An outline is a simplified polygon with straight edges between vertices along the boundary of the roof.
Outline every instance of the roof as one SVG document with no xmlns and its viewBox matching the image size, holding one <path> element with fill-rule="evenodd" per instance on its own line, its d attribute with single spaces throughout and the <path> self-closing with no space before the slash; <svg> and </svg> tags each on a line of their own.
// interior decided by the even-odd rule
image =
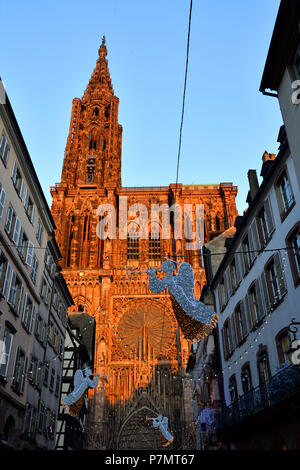
<svg viewBox="0 0 300 470">
<path fill-rule="evenodd" d="M 238 240 L 243 230 L 247 225 L 249 219 L 256 210 L 257 209 L 257 205 L 264 191 L 272 177 L 276 169 L 280 164 L 286 153 L 289 148 L 287 139 L 286 139 L 281 145 L 279 152 L 275 160 L 272 161 L 268 170 L 255 196 L 251 202 L 249 206 L 247 211 L 245 211 L 243 216 L 237 228 L 235 235 L 233 236 L 231 244 L 223 258 L 215 275 L 210 285 L 210 288 L 213 289 L 224 268 L 226 265 L 228 259 L 233 253 L 232 249 Z"/>
<path fill-rule="evenodd" d="M 290 64 L 295 53 L 296 47 L 300 38 L 299 32 L 300 10 L 300 0 L 281 0 L 280 6 L 278 12 L 268 53 L 262 78 L 260 86 L 260 91 L 263 92 L 268 89 L 277 91 L 280 85 L 284 71 L 289 63 Z"/>
<path fill-rule="evenodd" d="M 20 129 L 12 107 L 9 99 L 5 91 L 5 104 L 0 104 L 0 108 L 6 113 L 16 137 L 17 141 L 25 158 L 33 185 L 37 193 L 41 199 L 43 204 L 43 208 L 46 215 L 52 226 L 52 230 L 56 229 L 55 223 L 43 191 L 38 178 L 33 164 L 22 134 Z M 1 82 L 1 76 L 0 79 Z"/>
</svg>

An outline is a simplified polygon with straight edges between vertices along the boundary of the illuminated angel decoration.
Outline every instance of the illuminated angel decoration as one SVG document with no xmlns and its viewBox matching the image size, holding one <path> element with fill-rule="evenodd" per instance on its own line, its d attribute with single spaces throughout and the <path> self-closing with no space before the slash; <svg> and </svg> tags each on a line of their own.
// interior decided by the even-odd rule
<svg viewBox="0 0 300 470">
<path fill-rule="evenodd" d="M 158 428 L 159 429 L 160 437 L 162 442 L 162 446 L 165 447 L 169 446 L 172 442 L 173 442 L 174 438 L 170 432 L 168 430 L 168 418 L 161 415 L 159 415 L 155 418 L 147 417 L 146 420 L 152 420 L 152 424 L 154 428 Z"/>
<path fill-rule="evenodd" d="M 96 388 L 98 384 L 98 379 L 99 375 L 95 373 L 95 378 L 91 380 L 92 370 L 89 368 L 82 370 L 78 369 L 74 375 L 74 390 L 64 398 L 62 399 L 61 404 L 65 409 L 67 413 L 74 417 L 78 415 L 82 407 L 88 392 L 88 388 Z"/>
<path fill-rule="evenodd" d="M 158 293 L 168 288 L 171 295 L 171 302 L 178 322 L 186 339 L 193 340 L 198 340 L 210 333 L 212 328 L 216 325 L 219 316 L 210 308 L 194 297 L 194 275 L 192 266 L 188 263 L 182 262 L 179 267 L 177 276 L 173 276 L 172 273 L 176 267 L 174 263 L 170 260 L 162 263 L 162 269 L 167 275 L 160 281 L 155 274 L 155 269 L 146 270 L 149 277 L 149 289 L 154 293 Z"/>
</svg>

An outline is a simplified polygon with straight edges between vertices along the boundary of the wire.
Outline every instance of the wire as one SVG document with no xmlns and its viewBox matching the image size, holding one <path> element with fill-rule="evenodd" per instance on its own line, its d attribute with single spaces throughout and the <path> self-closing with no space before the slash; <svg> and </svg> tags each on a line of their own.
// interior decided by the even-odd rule
<svg viewBox="0 0 300 470">
<path fill-rule="evenodd" d="M 177 161 L 176 182 L 175 195 L 175 199 L 176 201 L 177 193 L 177 189 L 179 170 L 180 156 L 181 152 L 182 134 L 183 123 L 184 117 L 185 104 L 186 88 L 187 80 L 188 66 L 189 56 L 190 34 L 191 26 L 192 4 L 192 0 L 190 2 L 189 20 L 188 31 L 187 42 L 186 63 L 185 69 L 184 88 L 183 93 L 182 108 L 181 117 L 180 128 L 179 137 L 178 154 Z"/>
<path fill-rule="evenodd" d="M 201 253 L 205 256 L 224 255 L 229 254 L 242 254 L 253 253 L 272 252 L 291 249 L 296 251 L 294 247 L 288 246 L 284 247 L 269 249 L 258 249 L 254 250 L 236 251 L 230 251 L 210 253 Z M 77 250 L 72 250 L 72 253 L 87 253 L 94 254 L 98 251 L 87 250 L 75 249 Z M 106 255 L 127 255 L 127 250 L 122 252 L 105 252 Z M 198 254 L 191 254 L 177 255 L 176 253 L 176 258 L 184 258 L 188 257 L 201 256 Z M 13 247 L 17 248 L 17 245 L 13 244 L 6 244 L 0 242 L 0 246 L 7 247 Z M 45 250 L 48 248 L 46 247 L 34 247 L 34 249 Z M 199 251 L 198 249 L 194 251 Z"/>
</svg>

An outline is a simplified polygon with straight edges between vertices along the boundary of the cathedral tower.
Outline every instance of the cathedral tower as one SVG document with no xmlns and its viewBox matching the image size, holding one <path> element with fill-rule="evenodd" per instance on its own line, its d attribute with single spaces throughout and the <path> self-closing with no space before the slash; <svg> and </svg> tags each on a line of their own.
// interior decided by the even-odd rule
<svg viewBox="0 0 300 470">
<path fill-rule="evenodd" d="M 90 394 L 91 413 L 89 429 L 94 429 L 90 438 L 90 447 L 101 449 L 160 449 L 160 440 L 144 417 L 160 413 L 169 418 L 170 428 L 175 437 L 172 449 L 186 448 L 193 417 L 192 382 L 185 372 L 191 346 L 184 338 L 177 323 L 168 293 L 154 294 L 149 291 L 147 273 L 132 275 L 132 268 L 141 271 L 154 267 L 159 268 L 166 257 L 189 262 L 193 265 L 195 281 L 195 295 L 199 300 L 202 288 L 206 282 L 204 269 L 199 251 L 188 252 L 185 239 L 173 240 L 162 237 L 161 219 L 157 225 L 157 238 L 120 238 L 117 219 L 116 237 L 101 239 L 96 235 L 99 217 L 97 210 L 100 204 L 110 204 L 119 214 L 121 198 L 126 198 L 128 205 L 143 204 L 150 215 L 152 204 L 164 204 L 170 207 L 174 203 L 176 187 L 176 203 L 182 207 L 186 204 L 204 204 L 205 241 L 210 240 L 234 224 L 237 213 L 235 202 L 237 188 L 230 183 L 186 186 L 180 184 L 161 187 L 122 187 L 121 182 L 121 154 L 122 128 L 118 121 L 118 98 L 114 95 L 106 57 L 107 51 L 103 37 L 96 66 L 82 98 L 73 99 L 70 128 L 65 153 L 61 181 L 51 188 L 53 201 L 51 210 L 57 227 L 56 236 L 62 255 L 62 272 L 74 299 L 75 311 L 83 309 L 96 321 L 95 356 L 95 372 L 100 373 L 99 387 Z M 172 221 L 168 227 L 173 234 Z"/>
</svg>

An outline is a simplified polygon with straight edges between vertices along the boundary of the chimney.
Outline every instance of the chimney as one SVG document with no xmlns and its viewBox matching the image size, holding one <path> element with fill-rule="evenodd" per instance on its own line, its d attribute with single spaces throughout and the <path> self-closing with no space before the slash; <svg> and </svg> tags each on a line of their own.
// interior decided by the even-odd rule
<svg viewBox="0 0 300 470">
<path fill-rule="evenodd" d="M 260 176 L 262 176 L 264 179 L 266 175 L 266 174 L 276 157 L 276 154 L 269 153 L 266 151 L 265 151 L 262 157 L 262 162 L 263 162 L 261 171 Z"/>
<path fill-rule="evenodd" d="M 249 170 L 248 173 L 248 177 L 250 190 L 248 194 L 247 201 L 249 203 L 253 200 L 259 188 L 259 185 L 256 170 Z"/>
</svg>

